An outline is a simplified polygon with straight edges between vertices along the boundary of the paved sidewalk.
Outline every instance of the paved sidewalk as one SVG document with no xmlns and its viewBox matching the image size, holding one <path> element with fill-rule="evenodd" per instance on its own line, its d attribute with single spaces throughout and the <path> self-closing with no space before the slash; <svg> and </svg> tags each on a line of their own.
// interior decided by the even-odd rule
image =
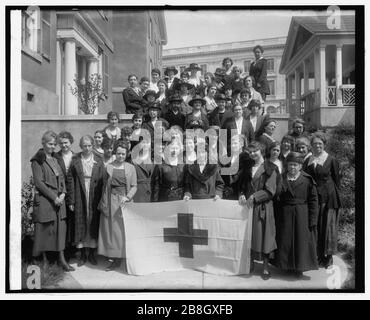
<svg viewBox="0 0 370 320">
<path fill-rule="evenodd" d="M 272 277 L 266 281 L 261 279 L 261 264 L 256 264 L 254 273 L 250 275 L 238 276 L 218 276 L 197 271 L 187 270 L 159 273 L 143 276 L 134 276 L 126 274 L 123 266 L 117 271 L 107 272 L 104 270 L 107 264 L 104 258 L 100 257 L 98 266 L 93 266 L 88 263 L 81 267 L 77 267 L 77 264 L 72 262 L 72 266 L 77 269 L 69 274 L 57 285 L 61 289 L 78 290 L 91 289 L 102 290 L 106 289 L 135 290 L 143 291 L 148 289 L 153 290 L 244 290 L 282 290 L 286 289 L 293 290 L 326 289 L 338 288 L 338 286 L 342 286 L 348 275 L 348 270 L 346 265 L 342 259 L 335 255 L 333 268 L 327 270 L 323 268 L 314 271 L 304 272 L 304 279 L 298 280 L 276 268 L 271 267 L 271 271 Z"/>
</svg>

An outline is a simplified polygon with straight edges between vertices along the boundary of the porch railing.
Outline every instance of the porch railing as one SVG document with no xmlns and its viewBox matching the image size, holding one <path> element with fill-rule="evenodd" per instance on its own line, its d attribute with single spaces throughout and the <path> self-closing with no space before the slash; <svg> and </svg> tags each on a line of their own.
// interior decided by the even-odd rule
<svg viewBox="0 0 370 320">
<path fill-rule="evenodd" d="M 328 86 L 327 89 L 327 96 L 326 98 L 328 106 L 333 106 L 337 105 L 337 91 L 336 86 Z"/>
<path fill-rule="evenodd" d="M 343 85 L 339 88 L 342 90 L 342 104 L 345 106 L 354 106 L 355 104 L 355 85 Z"/>
</svg>

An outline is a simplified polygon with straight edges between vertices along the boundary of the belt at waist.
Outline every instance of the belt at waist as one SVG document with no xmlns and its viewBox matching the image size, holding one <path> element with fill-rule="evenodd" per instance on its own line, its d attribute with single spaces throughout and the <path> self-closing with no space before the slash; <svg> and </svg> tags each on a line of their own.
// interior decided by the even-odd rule
<svg viewBox="0 0 370 320">
<path fill-rule="evenodd" d="M 151 178 L 146 178 L 148 179 L 137 179 L 137 180 L 138 185 L 140 183 L 150 183 L 151 182 Z"/>
</svg>

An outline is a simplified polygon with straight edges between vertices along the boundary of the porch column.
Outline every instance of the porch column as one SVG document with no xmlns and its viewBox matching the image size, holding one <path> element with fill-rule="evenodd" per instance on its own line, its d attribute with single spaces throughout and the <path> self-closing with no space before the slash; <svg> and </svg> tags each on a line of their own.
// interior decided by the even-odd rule
<svg viewBox="0 0 370 320">
<path fill-rule="evenodd" d="M 289 112 L 293 115 L 291 116 L 295 116 L 295 105 L 292 98 L 292 75 L 290 74 L 288 74 L 287 79 L 287 95 L 289 106 L 288 104 Z"/>
<path fill-rule="evenodd" d="M 337 98 L 337 106 L 342 106 L 342 91 L 340 88 L 342 85 L 342 49 L 343 45 L 341 44 L 337 44 L 336 47 L 336 78 Z"/>
<path fill-rule="evenodd" d="M 319 52 L 320 64 L 320 103 L 321 107 L 327 105 L 327 94 L 326 75 L 326 45 L 324 44 L 320 46 Z"/>
<path fill-rule="evenodd" d="M 74 87 L 75 85 L 74 80 L 77 73 L 76 64 L 76 45 L 73 39 L 69 39 L 65 41 L 65 91 L 64 89 L 65 103 L 64 109 L 66 115 L 78 115 L 78 102 L 77 97 L 73 95 L 71 91 L 70 86 Z"/>
<path fill-rule="evenodd" d="M 89 81 L 90 80 L 90 76 L 93 74 L 97 74 L 98 72 L 98 63 L 99 61 L 97 57 L 91 57 L 88 59 L 87 72 L 87 77 L 89 78 L 85 80 Z M 98 108 L 96 108 L 94 112 L 94 114 L 98 114 Z"/>
<path fill-rule="evenodd" d="M 60 40 L 57 40 L 56 43 L 56 91 L 58 98 L 58 106 L 59 114 L 61 115 L 63 114 L 62 109 L 62 74 L 61 76 L 62 68 L 62 56 L 61 52 L 62 48 L 62 44 Z"/>
<path fill-rule="evenodd" d="M 301 85 L 300 72 L 298 68 L 296 68 L 295 71 L 295 100 L 296 112 L 296 116 L 301 116 Z"/>
<path fill-rule="evenodd" d="M 308 76 L 309 78 L 309 71 L 308 69 L 309 67 L 307 58 L 305 61 L 304 59 L 303 66 L 304 82 L 304 94 L 307 94 L 309 90 L 309 81 Z"/>
</svg>

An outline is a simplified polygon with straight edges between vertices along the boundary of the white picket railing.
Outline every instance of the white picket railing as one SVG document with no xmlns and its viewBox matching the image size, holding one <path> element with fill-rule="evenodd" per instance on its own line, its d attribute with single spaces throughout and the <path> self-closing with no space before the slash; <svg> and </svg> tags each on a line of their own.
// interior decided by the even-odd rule
<svg viewBox="0 0 370 320">
<path fill-rule="evenodd" d="M 342 102 L 344 106 L 354 106 L 355 104 L 355 85 L 343 85 L 341 86 L 342 94 Z"/>
</svg>

